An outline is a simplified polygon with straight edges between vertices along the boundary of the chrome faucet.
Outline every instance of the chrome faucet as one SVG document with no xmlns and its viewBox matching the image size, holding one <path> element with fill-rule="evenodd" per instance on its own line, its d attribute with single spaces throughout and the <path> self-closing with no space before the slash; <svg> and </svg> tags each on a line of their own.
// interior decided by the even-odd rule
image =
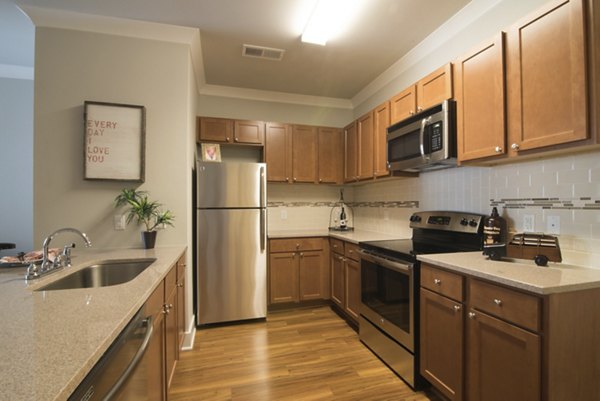
<svg viewBox="0 0 600 401">
<path fill-rule="evenodd" d="M 86 247 L 90 247 L 91 243 L 87 235 L 79 230 L 66 227 L 68 228 L 62 228 L 57 230 L 44 239 L 43 246 L 43 256 L 41 264 L 39 266 L 33 263 L 28 267 L 26 279 L 33 279 L 38 278 L 46 274 L 54 271 L 62 267 L 69 266 L 71 265 L 71 249 L 75 247 L 74 243 L 69 244 L 64 246 L 61 254 L 56 256 L 53 261 L 50 261 L 48 253 L 49 245 L 54 237 L 63 232 L 71 232 L 79 235 L 84 239 Z"/>
</svg>

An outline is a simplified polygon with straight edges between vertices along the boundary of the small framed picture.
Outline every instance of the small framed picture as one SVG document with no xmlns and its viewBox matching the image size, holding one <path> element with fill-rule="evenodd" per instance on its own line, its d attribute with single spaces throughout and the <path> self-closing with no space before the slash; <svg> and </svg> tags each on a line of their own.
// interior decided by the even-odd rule
<svg viewBox="0 0 600 401">
<path fill-rule="evenodd" d="M 221 162 L 220 144 L 201 143 L 201 147 L 202 157 L 202 161 L 208 161 Z"/>
</svg>

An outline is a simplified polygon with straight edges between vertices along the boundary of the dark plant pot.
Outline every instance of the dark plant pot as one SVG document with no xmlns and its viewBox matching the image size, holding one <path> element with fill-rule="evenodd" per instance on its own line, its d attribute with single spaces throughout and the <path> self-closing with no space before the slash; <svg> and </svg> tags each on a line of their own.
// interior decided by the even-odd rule
<svg viewBox="0 0 600 401">
<path fill-rule="evenodd" d="M 142 234 L 144 246 L 145 249 L 153 249 L 155 246 L 156 239 L 157 233 L 156 231 L 143 231 Z"/>
</svg>

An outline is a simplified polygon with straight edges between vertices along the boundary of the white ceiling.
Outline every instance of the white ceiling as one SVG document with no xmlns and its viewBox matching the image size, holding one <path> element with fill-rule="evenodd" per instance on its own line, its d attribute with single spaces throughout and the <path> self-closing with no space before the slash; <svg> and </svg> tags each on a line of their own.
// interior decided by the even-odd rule
<svg viewBox="0 0 600 401">
<path fill-rule="evenodd" d="M 304 22 L 316 0 L 69 0 L 0 0 L 0 64 L 11 64 L 31 67 L 33 63 L 33 28 L 31 22 L 16 8 L 14 3 L 90 14 L 148 21 L 199 28 L 200 32 L 206 84 L 212 85 L 280 92 L 291 94 L 350 99 L 469 2 L 469 0 L 367 0 L 359 15 L 342 36 L 329 41 L 326 47 L 302 43 L 299 38 Z M 241 57 L 243 43 L 285 49 L 285 56 L 281 62 Z"/>
</svg>

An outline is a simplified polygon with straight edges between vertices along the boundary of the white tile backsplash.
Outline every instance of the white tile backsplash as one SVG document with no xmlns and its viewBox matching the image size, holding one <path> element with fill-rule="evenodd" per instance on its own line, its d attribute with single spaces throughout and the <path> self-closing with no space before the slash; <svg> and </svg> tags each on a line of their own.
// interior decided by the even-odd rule
<svg viewBox="0 0 600 401">
<path fill-rule="evenodd" d="M 600 262 L 595 261 L 600 255 L 600 209 L 585 209 L 584 205 L 599 204 L 600 198 L 600 150 L 586 153 L 516 163 L 490 167 L 462 167 L 423 173 L 418 177 L 393 179 L 344 187 L 345 201 L 350 202 L 418 202 L 420 208 L 368 206 L 354 207 L 355 226 L 361 229 L 379 231 L 401 237 L 409 237 L 408 219 L 415 210 L 453 210 L 489 214 L 491 210 L 491 200 L 525 200 L 519 207 L 498 207 L 513 233 L 523 231 L 523 215 L 533 215 L 535 219 L 535 231 L 546 232 L 547 216 L 559 216 L 561 225 L 559 239 L 565 262 L 596 267 L 600 268 Z M 339 186 L 269 184 L 269 201 L 294 202 L 336 202 L 339 198 Z M 331 207 L 318 206 L 304 207 L 287 207 L 287 219 L 282 219 L 277 207 L 269 211 L 269 228 L 327 228 Z M 558 198 L 551 208 L 544 208 L 531 200 L 538 198 Z"/>
</svg>

